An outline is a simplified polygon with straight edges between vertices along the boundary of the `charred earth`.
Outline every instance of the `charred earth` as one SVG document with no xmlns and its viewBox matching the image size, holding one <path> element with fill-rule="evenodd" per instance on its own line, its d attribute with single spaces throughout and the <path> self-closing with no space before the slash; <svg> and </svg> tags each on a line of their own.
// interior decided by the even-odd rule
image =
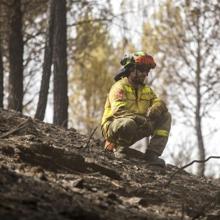
<svg viewBox="0 0 220 220">
<path fill-rule="evenodd" d="M 220 183 L 207 178 L 201 178 L 183 171 L 179 172 L 170 180 L 171 175 L 179 168 L 168 164 L 166 169 L 148 166 L 140 154 L 131 150 L 131 156 L 127 159 L 118 160 L 114 158 L 112 154 L 104 151 L 100 140 L 91 139 L 88 144 L 88 137 L 80 134 L 74 129 L 66 129 L 32 119 L 15 112 L 1 109 L 0 114 L 0 219 L 5 220 L 33 220 L 41 219 L 62 220 L 75 219 L 84 220 L 115 219 L 126 220 L 133 219 L 137 220 L 158 219 L 198 219 L 215 220 L 220 219 Z"/>
</svg>

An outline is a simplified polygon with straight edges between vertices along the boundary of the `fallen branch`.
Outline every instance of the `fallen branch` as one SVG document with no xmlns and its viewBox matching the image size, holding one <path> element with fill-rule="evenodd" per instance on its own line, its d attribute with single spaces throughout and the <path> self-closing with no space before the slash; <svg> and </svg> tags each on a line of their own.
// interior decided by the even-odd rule
<svg viewBox="0 0 220 220">
<path fill-rule="evenodd" d="M 32 120 L 33 119 L 29 118 L 27 119 L 21 123 L 16 127 L 0 136 L 0 139 L 5 138 L 14 133 L 26 127 Z"/>
<path fill-rule="evenodd" d="M 90 140 L 91 140 L 96 131 L 98 127 L 98 126 L 94 128 L 90 135 L 86 144 L 83 148 L 85 148 L 89 147 Z"/>
<path fill-rule="evenodd" d="M 195 163 L 204 163 L 211 159 L 220 159 L 220 156 L 211 156 L 206 159 L 204 160 L 194 160 L 180 168 L 171 175 L 166 185 L 166 187 L 168 187 L 172 181 L 175 175 L 181 171 Z"/>
</svg>

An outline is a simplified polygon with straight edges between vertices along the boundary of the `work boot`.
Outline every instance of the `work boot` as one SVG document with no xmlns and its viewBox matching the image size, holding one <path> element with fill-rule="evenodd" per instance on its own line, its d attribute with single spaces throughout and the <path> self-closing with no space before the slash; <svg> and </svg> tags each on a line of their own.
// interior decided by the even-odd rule
<svg viewBox="0 0 220 220">
<path fill-rule="evenodd" d="M 115 158 L 120 159 L 122 159 L 126 158 L 125 147 L 121 146 L 117 146 L 117 148 L 115 148 L 113 152 L 114 152 L 114 154 Z"/>
<path fill-rule="evenodd" d="M 159 156 L 156 152 L 148 150 L 147 150 L 145 154 L 145 156 L 146 154 L 145 159 L 149 165 L 155 166 L 159 166 L 164 168 L 166 165 L 165 166 L 165 161 L 163 159 L 159 158 Z"/>
</svg>

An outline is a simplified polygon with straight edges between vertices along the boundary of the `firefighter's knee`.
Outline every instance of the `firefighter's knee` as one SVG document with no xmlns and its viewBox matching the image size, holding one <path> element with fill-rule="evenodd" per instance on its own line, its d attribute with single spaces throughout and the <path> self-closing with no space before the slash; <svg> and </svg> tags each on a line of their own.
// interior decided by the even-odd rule
<svg viewBox="0 0 220 220">
<path fill-rule="evenodd" d="M 169 131 L 170 129 L 172 120 L 172 116 L 171 116 L 170 112 L 166 112 L 164 115 L 165 127 L 166 125 Z"/>
<path fill-rule="evenodd" d="M 164 113 L 164 117 L 168 120 L 171 121 L 172 120 L 172 116 L 171 113 L 167 111 L 167 112 Z"/>
<path fill-rule="evenodd" d="M 128 137 L 132 135 L 137 130 L 137 126 L 134 120 L 129 118 L 118 118 L 113 121 L 109 127 L 109 136 L 116 138 L 117 137 Z"/>
<path fill-rule="evenodd" d="M 127 136 L 132 135 L 137 128 L 137 126 L 134 120 L 129 118 L 124 118 L 126 119 L 121 119 L 118 125 L 119 125 L 117 132 L 119 133 L 119 135 Z"/>
</svg>

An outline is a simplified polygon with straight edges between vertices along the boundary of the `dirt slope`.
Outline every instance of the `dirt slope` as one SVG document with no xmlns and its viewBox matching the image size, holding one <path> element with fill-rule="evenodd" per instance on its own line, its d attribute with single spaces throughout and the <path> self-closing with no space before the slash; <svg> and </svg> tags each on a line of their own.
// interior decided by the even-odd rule
<svg viewBox="0 0 220 220">
<path fill-rule="evenodd" d="M 220 182 L 197 177 L 183 171 L 177 174 L 167 186 L 171 175 L 178 169 L 170 164 L 164 169 L 148 166 L 144 160 L 135 158 L 143 156 L 131 150 L 130 159 L 116 160 L 110 153 L 104 152 L 99 140 L 91 140 L 89 146 L 85 147 L 88 137 L 81 135 L 74 129 L 65 130 L 59 127 L 34 120 L 11 111 L 0 110 L 0 219 L 4 220 L 23 219 L 49 219 L 53 220 L 76 219 L 92 219 L 96 220 L 103 219 L 137 219 L 198 219 L 215 220 L 220 219 Z"/>
</svg>

